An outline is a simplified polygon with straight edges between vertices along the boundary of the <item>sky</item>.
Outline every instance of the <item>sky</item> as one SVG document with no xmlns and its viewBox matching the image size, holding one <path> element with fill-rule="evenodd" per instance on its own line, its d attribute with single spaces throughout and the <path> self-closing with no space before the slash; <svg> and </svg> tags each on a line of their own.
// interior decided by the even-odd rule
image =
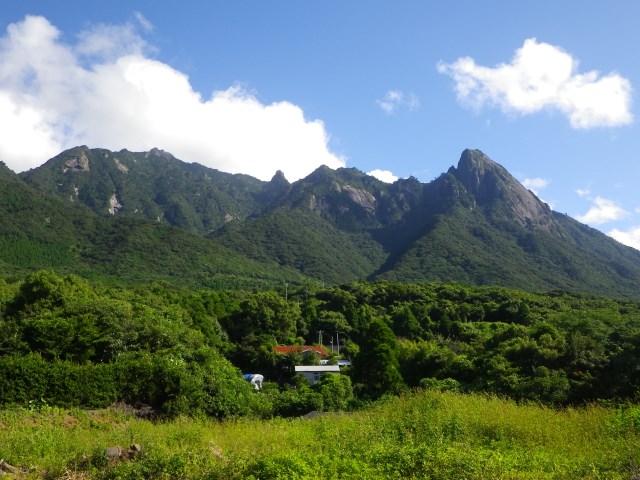
<svg viewBox="0 0 640 480">
<path fill-rule="evenodd" d="M 16 173 L 34 168 L 66 149 L 78 145 L 115 150 L 145 151 L 159 147 L 185 161 L 198 163 L 230 173 L 244 173 L 267 181 L 280 169 L 290 182 L 304 177 L 323 164 L 332 168 L 353 167 L 389 182 L 411 176 L 428 183 L 457 162 L 464 148 L 481 149 L 553 208 L 640 250 L 640 200 L 635 185 L 640 178 L 640 131 L 637 95 L 640 85 L 639 27 L 640 1 L 459 0 L 435 1 L 324 0 L 318 3 L 295 0 L 194 1 L 112 0 L 108 2 L 29 0 L 0 2 L 0 158 Z"/>
</svg>

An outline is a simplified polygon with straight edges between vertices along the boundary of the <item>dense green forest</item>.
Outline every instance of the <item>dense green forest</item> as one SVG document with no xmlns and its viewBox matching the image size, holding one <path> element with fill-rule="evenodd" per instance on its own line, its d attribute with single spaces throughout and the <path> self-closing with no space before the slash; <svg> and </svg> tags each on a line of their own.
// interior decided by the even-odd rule
<svg viewBox="0 0 640 480">
<path fill-rule="evenodd" d="M 216 418 L 294 416 L 313 411 L 349 410 L 384 396 L 417 387 L 465 392 L 488 392 L 521 401 L 536 401 L 557 405 L 575 405 L 598 401 L 634 400 L 640 387 L 640 303 L 557 291 L 540 295 L 493 287 L 474 287 L 452 284 L 351 283 L 329 288 L 282 286 L 281 291 L 190 289 L 159 283 L 119 288 L 90 283 L 74 275 L 63 276 L 50 271 L 37 271 L 15 282 L 0 281 L 0 403 L 4 406 L 48 405 L 91 408 L 104 407 L 120 401 L 149 410 L 155 415 L 202 414 Z M 292 366 L 317 359 L 303 359 L 298 355 L 276 355 L 273 346 L 315 344 L 321 337 L 335 362 L 339 354 L 353 363 L 339 375 L 326 375 L 313 387 L 295 375 Z M 266 380 L 263 390 L 256 393 L 240 374 L 262 373 Z"/>
</svg>

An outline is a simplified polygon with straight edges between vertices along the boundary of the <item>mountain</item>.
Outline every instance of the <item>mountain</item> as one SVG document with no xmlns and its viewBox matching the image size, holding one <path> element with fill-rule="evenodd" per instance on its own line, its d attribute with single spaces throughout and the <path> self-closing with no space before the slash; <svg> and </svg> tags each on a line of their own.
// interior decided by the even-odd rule
<svg viewBox="0 0 640 480">
<path fill-rule="evenodd" d="M 457 165 L 426 185 L 411 177 L 387 184 L 352 168 L 330 169 L 322 166 L 305 178 L 290 184 L 280 171 L 267 183 L 245 175 L 233 175 L 182 161 L 158 149 L 140 153 L 78 147 L 62 153 L 36 169 L 18 175 L 0 170 L 0 181 L 13 182 L 34 198 L 50 199 L 54 208 L 80 215 L 93 235 L 67 227 L 64 235 L 50 236 L 62 245 L 83 243 L 72 251 L 88 266 L 117 275 L 129 267 L 131 275 L 149 268 L 153 249 L 163 252 L 164 268 L 170 278 L 210 278 L 220 272 L 230 275 L 301 281 L 306 278 L 332 284 L 355 280 L 444 281 L 507 286 L 532 291 L 559 289 L 639 298 L 640 253 L 564 215 L 553 211 L 510 175 L 508 171 L 478 150 L 464 150 Z"/>
<path fill-rule="evenodd" d="M 98 215 L 92 209 L 78 201 L 71 201 L 57 191 L 53 196 L 50 188 L 37 189 L 41 185 L 24 182 L 22 177 L 45 176 L 43 172 L 34 171 L 18 176 L 0 162 L 0 271 L 4 277 L 42 268 L 53 268 L 59 271 L 76 273 L 89 278 L 98 278 L 110 282 L 146 282 L 158 280 L 213 286 L 254 286 L 292 281 L 301 281 L 305 278 L 297 271 L 283 267 L 272 261 L 256 262 L 222 245 L 183 229 L 131 215 Z M 70 167 L 80 171 L 87 167 L 81 154 L 77 162 L 69 161 Z M 250 178 L 249 185 L 258 181 Z"/>
<path fill-rule="evenodd" d="M 68 150 L 53 158 L 40 167 L 19 175 L 25 182 L 45 193 L 58 196 L 69 204 L 83 204 L 101 216 L 124 216 L 161 222 L 200 234 L 212 231 L 232 220 L 243 219 L 262 205 L 264 199 L 257 194 L 269 190 L 270 185 L 246 175 L 234 175 L 207 168 L 195 163 L 191 164 L 180 161 L 167 152 L 155 149 L 148 152 L 136 153 L 125 150 L 115 152 L 83 146 Z"/>
<path fill-rule="evenodd" d="M 460 281 L 465 283 L 507 285 L 528 290 L 564 289 L 608 294 L 637 296 L 635 290 L 640 278 L 640 251 L 622 245 L 598 231 L 552 210 L 518 182 L 503 168 L 478 151 L 465 150 L 457 168 L 453 168 L 426 186 L 426 203 L 435 207 L 417 235 L 386 262 L 375 277 L 396 280 Z"/>
</svg>

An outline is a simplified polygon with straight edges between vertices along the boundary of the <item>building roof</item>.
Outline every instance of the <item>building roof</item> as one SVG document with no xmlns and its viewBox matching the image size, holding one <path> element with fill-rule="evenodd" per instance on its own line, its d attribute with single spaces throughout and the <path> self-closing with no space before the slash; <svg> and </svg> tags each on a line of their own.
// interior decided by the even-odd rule
<svg viewBox="0 0 640 480">
<path fill-rule="evenodd" d="M 313 351 L 324 357 L 328 355 L 328 353 L 323 347 L 319 346 L 309 345 L 305 345 L 301 346 L 297 345 L 297 346 L 274 346 L 275 353 L 279 354 L 300 353 L 305 353 Z"/>
<path fill-rule="evenodd" d="M 295 372 L 319 372 L 317 373 L 326 372 L 339 372 L 341 368 L 337 365 L 318 365 L 306 366 L 295 366 Z"/>
</svg>

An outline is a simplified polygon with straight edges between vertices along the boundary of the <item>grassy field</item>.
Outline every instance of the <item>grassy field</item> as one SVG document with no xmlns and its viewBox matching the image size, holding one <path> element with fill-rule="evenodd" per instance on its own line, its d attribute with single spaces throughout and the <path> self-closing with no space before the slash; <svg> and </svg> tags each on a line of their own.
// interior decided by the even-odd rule
<svg viewBox="0 0 640 480">
<path fill-rule="evenodd" d="M 518 405 L 511 401 L 487 396 L 432 392 L 421 392 L 380 402 L 364 410 L 346 414 L 328 414 L 309 419 L 277 419 L 266 421 L 242 419 L 222 423 L 206 419 L 181 418 L 164 422 L 150 422 L 116 410 L 91 412 L 43 409 L 0 412 L 0 459 L 21 470 L 8 478 L 125 479 L 382 479 L 405 478 L 458 479 L 632 479 L 640 475 L 640 407 L 617 408 L 598 406 L 559 410 L 537 405 Z M 140 454 L 108 458 L 105 452 L 109 447 L 121 446 L 125 453 L 131 444 L 141 445 Z"/>
</svg>

